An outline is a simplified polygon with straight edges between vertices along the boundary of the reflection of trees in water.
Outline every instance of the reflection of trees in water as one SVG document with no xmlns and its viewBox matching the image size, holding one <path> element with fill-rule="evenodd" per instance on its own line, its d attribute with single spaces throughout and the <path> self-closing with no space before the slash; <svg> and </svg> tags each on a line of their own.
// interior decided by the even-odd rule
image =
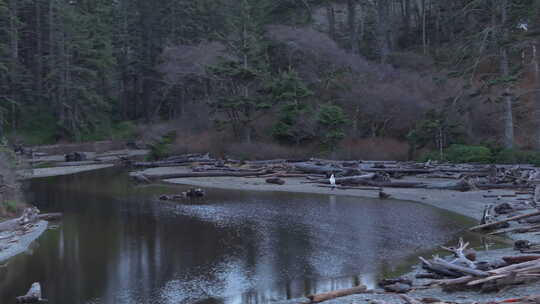
<svg viewBox="0 0 540 304">
<path fill-rule="evenodd" d="M 6 277 L 10 284 L 0 279 L 0 301 L 6 298 L 3 292 L 6 288 L 20 287 L 22 295 L 33 280 L 43 282 L 46 295 L 52 299 L 60 299 L 61 303 L 82 303 L 91 299 L 101 299 L 101 303 L 146 303 L 158 300 L 162 303 L 192 302 L 202 299 L 200 303 L 265 303 L 270 300 L 294 298 L 311 293 L 316 293 L 374 282 L 381 260 L 395 257 L 396 251 L 409 252 L 407 246 L 423 237 L 425 242 L 432 242 L 434 238 L 422 230 L 422 226 L 437 226 L 436 222 L 441 220 L 434 210 L 421 208 L 416 204 L 361 200 L 354 198 L 315 196 L 284 193 L 276 194 L 229 192 L 213 192 L 217 197 L 206 204 L 189 206 L 151 202 L 143 195 L 134 198 L 128 185 L 115 181 L 109 189 L 102 175 L 90 174 L 83 178 L 63 179 L 53 187 L 70 191 L 54 191 L 46 185 L 33 187 L 45 209 L 67 212 L 62 227 L 58 230 L 47 233 L 35 255 L 9 267 Z M 111 199 L 111 193 L 121 193 L 120 199 Z M 203 300 L 219 296 L 221 300 Z M 15 275 L 15 270 L 25 275 Z"/>
</svg>

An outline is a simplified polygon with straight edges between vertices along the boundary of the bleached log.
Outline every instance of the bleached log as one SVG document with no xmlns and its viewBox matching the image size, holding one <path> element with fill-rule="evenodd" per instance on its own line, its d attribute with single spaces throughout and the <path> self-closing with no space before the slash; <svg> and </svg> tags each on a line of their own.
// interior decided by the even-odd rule
<svg viewBox="0 0 540 304">
<path fill-rule="evenodd" d="M 312 295 L 307 296 L 311 303 L 318 303 L 332 299 L 345 296 L 361 293 L 363 293 L 367 291 L 367 287 L 363 285 L 347 289 L 338 290 L 325 293 L 318 294 Z"/>
<path fill-rule="evenodd" d="M 475 226 L 469 229 L 470 231 L 474 231 L 483 229 L 499 225 L 506 222 L 513 221 L 529 217 L 540 215 L 540 211 L 537 211 L 532 213 L 520 215 L 512 217 L 502 220 L 498 221 Z"/>
<path fill-rule="evenodd" d="M 145 177 L 150 180 L 162 179 L 185 178 L 211 177 L 239 177 L 258 176 L 268 174 L 271 172 L 264 170 L 263 171 L 253 172 L 202 172 L 180 173 L 176 173 L 154 174 L 150 175 L 138 174 L 132 176 L 141 175 Z"/>
<path fill-rule="evenodd" d="M 450 270 L 458 271 L 458 272 L 462 273 L 479 277 L 486 277 L 491 275 L 487 272 L 472 268 L 450 263 L 439 258 L 437 258 L 431 263 L 434 265 L 438 265 L 446 268 Z"/>
</svg>

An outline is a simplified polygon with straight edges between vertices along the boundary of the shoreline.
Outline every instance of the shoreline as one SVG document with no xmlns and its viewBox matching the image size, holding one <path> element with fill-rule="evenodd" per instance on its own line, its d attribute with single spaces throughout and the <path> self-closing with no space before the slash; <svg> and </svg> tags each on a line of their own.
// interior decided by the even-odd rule
<svg viewBox="0 0 540 304">
<path fill-rule="evenodd" d="M 495 198 L 485 198 L 484 195 L 506 195 L 514 193 L 514 191 L 508 190 L 481 190 L 462 192 L 450 190 L 407 188 L 385 188 L 384 192 L 391 195 L 390 199 L 415 202 L 428 205 L 449 211 L 477 220 L 481 219 L 486 204 L 495 204 L 508 201 Z M 185 185 L 199 187 L 215 188 L 229 190 L 264 191 L 273 191 L 299 193 L 348 196 L 364 198 L 378 198 L 378 191 L 374 190 L 364 190 L 350 189 L 344 190 L 338 189 L 332 190 L 328 188 L 317 187 L 316 184 L 302 183 L 300 179 L 296 178 L 286 178 L 286 183 L 283 185 L 267 184 L 264 178 L 220 177 L 199 177 L 195 178 L 185 178 L 167 179 L 162 182 L 170 184 Z M 419 180 L 414 178 L 405 178 L 402 180 L 414 181 Z M 178 171 L 178 168 L 171 167 L 166 170 L 174 170 Z M 144 173 L 151 175 L 152 171 L 148 171 Z M 440 181 L 436 179 L 428 179 L 431 181 Z"/>
<path fill-rule="evenodd" d="M 58 167 L 39 168 L 33 169 L 23 170 L 20 174 L 23 180 L 29 180 L 33 179 L 50 177 L 67 175 L 71 175 L 79 173 L 98 170 L 108 168 L 114 167 L 114 164 L 98 164 L 96 165 L 84 165 L 80 166 Z"/>
</svg>

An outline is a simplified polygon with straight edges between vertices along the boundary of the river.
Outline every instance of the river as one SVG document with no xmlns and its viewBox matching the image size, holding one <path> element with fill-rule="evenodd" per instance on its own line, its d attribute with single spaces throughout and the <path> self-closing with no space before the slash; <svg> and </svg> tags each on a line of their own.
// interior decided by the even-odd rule
<svg viewBox="0 0 540 304">
<path fill-rule="evenodd" d="M 182 186 L 132 186 L 124 169 L 106 169 L 75 175 L 38 179 L 29 183 L 25 189 L 30 200 L 44 212 L 64 212 L 64 217 L 60 225 L 49 230 L 38 240 L 29 252 L 11 259 L 8 264 L 0 268 L 0 303 L 12 303 L 15 296 L 24 294 L 32 282 L 41 282 L 44 295 L 53 304 L 100 303 L 263 303 L 300 297 L 307 294 L 354 286 L 361 282 L 372 286 L 379 276 L 401 274 L 416 256 L 455 239 L 471 221 L 461 216 L 413 202 L 277 192 L 252 192 L 207 189 L 207 198 L 182 203 L 162 202 L 155 200 L 160 193 L 179 193 L 187 188 Z"/>
</svg>

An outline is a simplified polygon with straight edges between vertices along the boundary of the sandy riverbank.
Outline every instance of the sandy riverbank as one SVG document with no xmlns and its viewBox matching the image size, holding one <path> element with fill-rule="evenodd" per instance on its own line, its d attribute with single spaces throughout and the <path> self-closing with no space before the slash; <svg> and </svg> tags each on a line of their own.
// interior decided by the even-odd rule
<svg viewBox="0 0 540 304">
<path fill-rule="evenodd" d="M 515 191 L 503 190 L 482 190 L 463 192 L 446 190 L 426 189 L 402 188 L 387 188 L 383 190 L 392 196 L 393 199 L 419 202 L 457 213 L 475 219 L 480 219 L 486 204 L 504 202 L 503 200 L 495 198 L 485 198 L 484 195 L 496 195 L 513 194 Z M 168 183 L 189 185 L 206 188 L 233 189 L 238 190 L 261 191 L 278 191 L 304 193 L 311 193 L 331 195 L 341 195 L 373 198 L 378 196 L 378 191 L 372 190 L 358 190 L 354 189 L 344 190 L 324 188 L 311 183 L 305 183 L 305 179 L 299 178 L 286 178 L 286 185 L 276 185 L 266 183 L 264 178 L 222 177 L 198 177 L 196 178 L 186 178 L 168 179 L 164 181 Z M 185 167 L 165 167 L 163 168 L 153 168 L 141 171 L 146 175 L 186 172 L 191 172 Z M 402 180 L 420 180 L 417 178 L 405 178 Z M 442 181 L 444 180 L 430 179 L 430 181 Z"/>
<path fill-rule="evenodd" d="M 47 177 L 66 175 L 69 175 L 83 172 L 96 170 L 113 167 L 115 164 L 101 164 L 99 165 L 89 165 L 66 167 L 56 167 L 46 168 L 30 169 L 22 171 L 21 174 L 24 179 L 31 179 Z"/>
</svg>

